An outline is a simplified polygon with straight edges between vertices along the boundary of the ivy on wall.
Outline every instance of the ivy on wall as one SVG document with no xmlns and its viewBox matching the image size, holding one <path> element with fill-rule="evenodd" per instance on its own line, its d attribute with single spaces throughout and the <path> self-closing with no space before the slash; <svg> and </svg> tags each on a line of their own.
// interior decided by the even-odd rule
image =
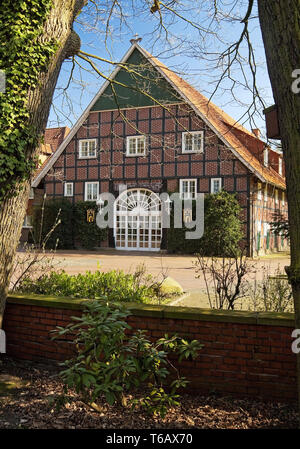
<svg viewBox="0 0 300 449">
<path fill-rule="evenodd" d="M 2 0 L 0 8 L 0 70 L 4 71 L 6 78 L 6 91 L 0 94 L 0 202 L 18 183 L 28 179 L 36 163 L 35 158 L 29 157 L 29 151 L 38 146 L 40 137 L 35 128 L 30 122 L 30 114 L 28 108 L 28 94 L 37 87 L 41 73 L 46 70 L 51 57 L 57 49 L 57 43 L 50 41 L 46 42 L 41 39 L 45 22 L 52 5 L 52 0 Z"/>
</svg>

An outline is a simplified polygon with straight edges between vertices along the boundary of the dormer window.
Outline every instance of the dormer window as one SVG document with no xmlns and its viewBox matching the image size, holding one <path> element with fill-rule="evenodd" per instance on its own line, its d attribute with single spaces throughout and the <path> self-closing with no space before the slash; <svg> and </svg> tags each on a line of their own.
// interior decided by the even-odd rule
<svg viewBox="0 0 300 449">
<path fill-rule="evenodd" d="M 265 148 L 264 151 L 264 166 L 268 167 L 269 161 L 269 153 L 268 148 Z"/>
</svg>

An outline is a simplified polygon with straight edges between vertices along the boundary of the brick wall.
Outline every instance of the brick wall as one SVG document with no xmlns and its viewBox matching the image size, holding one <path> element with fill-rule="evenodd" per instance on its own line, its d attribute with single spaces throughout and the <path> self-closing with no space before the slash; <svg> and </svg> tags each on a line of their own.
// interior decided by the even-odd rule
<svg viewBox="0 0 300 449">
<path fill-rule="evenodd" d="M 193 339 L 197 339 L 206 344 L 195 361 L 184 361 L 180 363 L 181 373 L 191 381 L 188 389 L 203 393 L 215 392 L 225 394 L 259 397 L 284 401 L 296 400 L 296 357 L 291 350 L 291 333 L 294 326 L 294 318 L 292 314 L 287 314 L 217 311 L 216 310 L 130 304 L 132 315 L 127 319 L 133 329 L 146 329 L 153 338 L 162 337 L 166 332 L 170 335 L 175 333 Z M 81 300 L 76 300 L 28 296 L 16 296 L 9 297 L 4 319 L 4 327 L 7 337 L 7 351 L 10 356 L 32 360 L 48 360 L 61 361 L 73 354 L 74 348 L 70 340 L 52 341 L 49 332 L 57 326 L 65 326 L 70 322 L 71 316 L 79 316 L 82 312 Z"/>
</svg>

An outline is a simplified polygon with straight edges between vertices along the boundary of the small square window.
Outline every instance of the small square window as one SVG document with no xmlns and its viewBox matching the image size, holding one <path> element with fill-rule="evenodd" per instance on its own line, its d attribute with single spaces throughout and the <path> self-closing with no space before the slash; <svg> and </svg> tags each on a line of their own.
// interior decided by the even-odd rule
<svg viewBox="0 0 300 449">
<path fill-rule="evenodd" d="M 220 192 L 222 188 L 222 179 L 220 178 L 212 178 L 211 181 L 211 193 L 214 194 Z"/>
<path fill-rule="evenodd" d="M 79 158 L 95 158 L 96 156 L 96 139 L 83 139 L 79 140 Z"/>
<path fill-rule="evenodd" d="M 73 195 L 73 183 L 65 183 L 64 186 L 64 196 L 68 197 L 72 197 Z"/>
<path fill-rule="evenodd" d="M 98 197 L 99 189 L 99 183 L 97 182 L 86 182 L 85 185 L 85 201 L 97 201 Z"/>
<path fill-rule="evenodd" d="M 188 132 L 183 132 L 182 135 L 182 152 L 185 153 L 202 153 L 203 151 L 204 137 L 204 132 L 202 131 L 192 131 Z"/>
<path fill-rule="evenodd" d="M 197 180 L 195 179 L 180 179 L 180 197 L 183 199 L 196 199 L 197 193 Z"/>
<path fill-rule="evenodd" d="M 126 155 L 129 156 L 145 156 L 146 154 L 146 137 L 144 136 L 128 136 L 127 138 Z"/>
</svg>

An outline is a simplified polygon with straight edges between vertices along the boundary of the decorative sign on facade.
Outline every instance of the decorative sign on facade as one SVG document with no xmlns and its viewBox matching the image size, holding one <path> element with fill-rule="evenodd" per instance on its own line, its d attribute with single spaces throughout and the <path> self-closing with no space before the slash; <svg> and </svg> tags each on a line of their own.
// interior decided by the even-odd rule
<svg viewBox="0 0 300 449">
<path fill-rule="evenodd" d="M 93 209 L 87 209 L 86 213 L 87 215 L 87 222 L 89 223 L 93 223 L 95 220 L 95 210 Z"/>
<path fill-rule="evenodd" d="M 186 223 L 191 223 L 192 221 L 192 209 L 190 208 L 187 208 L 183 209 L 183 222 Z"/>
</svg>

